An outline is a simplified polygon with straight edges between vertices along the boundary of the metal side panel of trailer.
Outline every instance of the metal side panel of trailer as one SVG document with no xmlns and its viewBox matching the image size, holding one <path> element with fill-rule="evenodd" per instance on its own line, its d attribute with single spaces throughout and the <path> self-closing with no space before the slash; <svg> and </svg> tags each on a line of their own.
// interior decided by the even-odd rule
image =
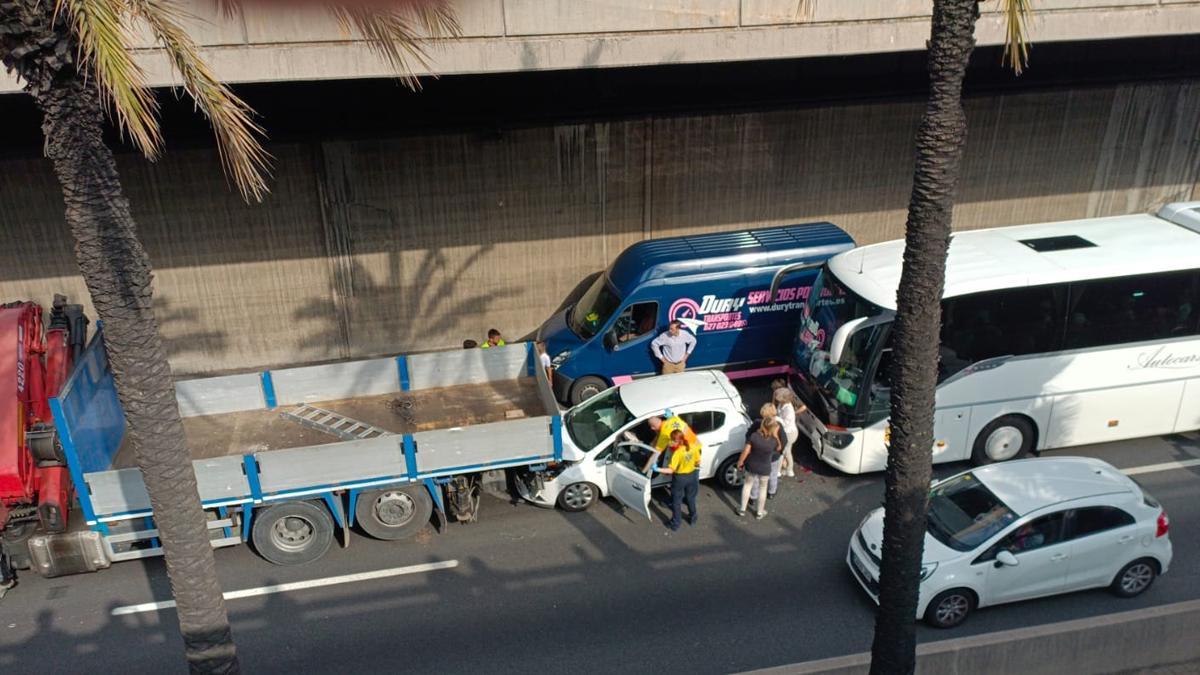
<svg viewBox="0 0 1200 675">
<path fill-rule="evenodd" d="M 335 499 L 344 491 L 425 481 L 458 474 L 542 463 L 562 458 L 562 422 L 543 369 L 534 367 L 536 355 L 529 343 L 488 350 L 462 350 L 213 378 L 180 382 L 176 390 L 184 416 L 273 408 L 282 399 L 289 403 L 407 391 L 422 388 L 482 383 L 534 376 L 546 415 L 459 427 L 193 460 L 201 502 L 209 511 L 214 546 L 245 541 L 249 533 L 238 529 L 229 509 L 248 512 L 256 505 L 292 499 L 324 499 L 342 523 Z M 151 503 L 138 468 L 112 468 L 123 439 L 125 424 L 100 331 L 89 345 L 71 377 L 51 406 L 86 524 L 105 538 L 111 558 L 145 557 L 146 551 L 127 551 L 129 542 L 156 539 Z"/>
</svg>

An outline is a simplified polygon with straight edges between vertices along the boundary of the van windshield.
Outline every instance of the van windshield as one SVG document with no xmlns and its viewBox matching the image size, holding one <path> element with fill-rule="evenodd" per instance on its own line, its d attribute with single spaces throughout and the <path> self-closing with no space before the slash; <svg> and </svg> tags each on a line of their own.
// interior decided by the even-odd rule
<svg viewBox="0 0 1200 675">
<path fill-rule="evenodd" d="M 609 284 L 607 274 L 600 274 L 568 314 L 568 324 L 572 331 L 585 340 L 595 336 L 603 327 L 621 303 L 621 298 Z"/>
</svg>

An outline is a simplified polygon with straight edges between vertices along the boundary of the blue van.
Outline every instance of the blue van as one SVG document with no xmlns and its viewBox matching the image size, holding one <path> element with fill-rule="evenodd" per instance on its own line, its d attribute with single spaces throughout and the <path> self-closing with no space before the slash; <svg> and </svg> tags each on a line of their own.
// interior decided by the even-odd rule
<svg viewBox="0 0 1200 675">
<path fill-rule="evenodd" d="M 688 363 L 688 368 L 726 368 L 730 378 L 785 372 L 799 317 L 799 312 L 817 270 L 809 269 L 788 277 L 773 302 L 769 296 L 773 275 L 786 265 L 820 262 L 855 245 L 851 237 L 836 225 L 826 222 L 650 240 L 629 246 L 574 304 L 549 319 L 538 332 L 554 365 L 553 388 L 560 402 L 576 404 L 615 384 L 659 373 L 659 363 L 651 351 L 651 341 L 676 319 L 698 339 Z"/>
</svg>

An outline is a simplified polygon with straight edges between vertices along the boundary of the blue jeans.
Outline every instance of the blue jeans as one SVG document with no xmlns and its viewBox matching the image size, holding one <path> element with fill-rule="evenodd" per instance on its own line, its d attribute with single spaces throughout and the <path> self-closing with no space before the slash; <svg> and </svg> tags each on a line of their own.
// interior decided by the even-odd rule
<svg viewBox="0 0 1200 675">
<path fill-rule="evenodd" d="M 672 476 L 671 490 L 672 500 L 672 518 L 669 525 L 673 530 L 680 526 L 682 513 L 682 504 L 686 501 L 689 514 L 688 519 L 689 523 L 694 524 L 697 518 L 697 512 L 696 499 L 698 491 L 698 470 L 688 474 Z"/>
</svg>

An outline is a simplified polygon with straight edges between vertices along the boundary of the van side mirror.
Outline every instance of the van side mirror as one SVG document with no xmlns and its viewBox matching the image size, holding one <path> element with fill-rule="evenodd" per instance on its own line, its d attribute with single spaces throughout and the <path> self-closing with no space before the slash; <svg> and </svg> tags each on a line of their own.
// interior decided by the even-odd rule
<svg viewBox="0 0 1200 675">
<path fill-rule="evenodd" d="M 606 348 L 611 351 L 615 349 L 617 345 L 617 341 L 615 331 L 608 331 L 604 336 L 603 341 Z"/>
<path fill-rule="evenodd" d="M 1018 559 L 1008 550 L 1003 550 L 997 553 L 994 566 L 997 568 L 1008 566 L 1009 567 L 1015 567 L 1019 565 Z"/>
</svg>

